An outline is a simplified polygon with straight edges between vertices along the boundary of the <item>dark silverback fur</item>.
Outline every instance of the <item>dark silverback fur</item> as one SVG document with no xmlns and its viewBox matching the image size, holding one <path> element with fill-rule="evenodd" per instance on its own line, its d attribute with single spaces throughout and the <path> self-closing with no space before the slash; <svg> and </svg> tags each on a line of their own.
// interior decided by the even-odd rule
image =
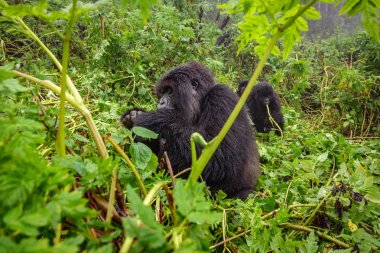
<svg viewBox="0 0 380 253">
<path fill-rule="evenodd" d="M 191 166 L 190 135 L 195 132 L 199 132 L 208 142 L 218 134 L 237 102 L 238 96 L 224 85 L 216 85 L 212 74 L 203 66 L 196 62 L 190 62 L 170 70 L 156 83 L 156 92 L 160 100 L 159 105 L 167 93 L 171 98 L 170 106 L 158 109 L 154 112 L 138 112 L 136 117 L 136 110 L 127 111 L 121 118 L 122 123 L 127 127 L 139 126 L 147 128 L 158 133 L 160 139 L 165 139 L 165 144 L 174 172 L 177 173 Z M 259 157 L 254 135 L 250 126 L 247 112 L 243 110 L 239 115 L 228 133 L 202 173 L 202 177 L 210 188 L 212 194 L 222 189 L 229 197 L 245 199 L 253 190 L 260 172 L 259 167 Z M 170 92 L 166 92 L 170 88 Z"/>
<path fill-rule="evenodd" d="M 271 122 L 268 115 L 265 101 L 269 102 L 269 110 L 271 115 L 276 123 L 280 126 L 281 130 L 285 129 L 284 128 L 284 122 L 283 115 L 281 112 L 281 104 L 279 98 L 277 94 L 274 90 L 271 85 L 266 82 L 261 82 L 255 85 L 248 98 L 246 102 L 251 114 L 251 117 L 257 131 L 266 133 L 273 129 L 274 129 L 276 134 L 280 135 L 281 133 L 275 124 Z M 239 87 L 237 92 L 240 97 L 248 84 L 248 80 L 239 82 Z"/>
</svg>

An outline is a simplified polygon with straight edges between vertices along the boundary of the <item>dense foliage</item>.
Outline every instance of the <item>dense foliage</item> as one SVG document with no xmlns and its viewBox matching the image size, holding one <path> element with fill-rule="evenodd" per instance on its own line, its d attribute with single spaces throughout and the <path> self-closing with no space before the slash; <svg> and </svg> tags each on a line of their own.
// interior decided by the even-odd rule
<svg viewBox="0 0 380 253">
<path fill-rule="evenodd" d="M 56 154 L 56 135 L 58 124 L 59 96 L 39 85 L 15 76 L 14 69 L 59 84 L 61 76 L 43 49 L 8 16 L 22 16 L 25 23 L 59 59 L 62 55 L 61 39 L 56 32 L 64 33 L 69 14 L 68 1 L 51 1 L 50 6 L 44 1 L 23 1 L 29 4 L 6 7 L 2 6 L 0 38 L 0 199 L 0 252 L 170 252 L 206 252 L 212 250 L 235 252 L 374 252 L 380 251 L 380 139 L 380 115 L 380 45 L 367 32 L 358 32 L 351 35 L 337 34 L 327 40 L 304 40 L 291 52 L 288 44 L 286 56 L 270 56 L 261 78 L 271 82 L 281 96 L 286 124 L 284 137 L 268 134 L 257 134 L 262 172 L 255 194 L 246 201 L 225 199 L 223 192 L 212 198 L 202 182 L 187 188 L 186 181 L 176 178 L 174 182 L 167 172 L 167 162 L 160 161 L 145 145 L 134 141 L 136 135 L 155 138 L 154 134 L 143 129 L 124 130 L 118 122 L 123 110 L 139 106 L 153 111 L 156 103 L 153 92 L 154 83 L 164 73 L 178 64 L 192 60 L 200 61 L 210 68 L 219 82 L 236 89 L 238 80 L 248 79 L 259 60 L 250 47 L 242 48 L 241 41 L 233 42 L 236 37 L 245 37 L 236 28 L 242 14 L 232 17 L 226 29 L 219 29 L 225 15 L 219 13 L 213 2 L 174 1 L 174 5 L 167 3 L 151 7 L 148 1 L 121 1 L 131 4 L 124 7 L 111 1 L 79 5 L 79 18 L 73 27 L 68 74 L 76 85 L 100 132 L 104 137 L 110 157 L 102 160 L 81 113 L 67 105 L 65 123 L 67 156 L 61 157 Z M 217 37 L 230 33 L 229 42 L 216 47 Z M 122 146 L 131 160 L 119 154 L 113 144 L 114 140 Z"/>
</svg>

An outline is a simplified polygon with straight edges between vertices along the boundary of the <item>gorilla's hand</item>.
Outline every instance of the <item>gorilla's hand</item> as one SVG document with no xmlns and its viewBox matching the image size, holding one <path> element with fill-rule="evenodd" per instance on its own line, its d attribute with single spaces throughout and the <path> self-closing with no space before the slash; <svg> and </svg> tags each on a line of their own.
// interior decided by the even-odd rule
<svg viewBox="0 0 380 253">
<path fill-rule="evenodd" d="M 122 116 L 120 120 L 123 125 L 127 128 L 132 128 L 134 124 L 135 119 L 145 111 L 143 110 L 138 108 L 134 108 L 134 109 L 129 110 L 125 112 Z"/>
</svg>

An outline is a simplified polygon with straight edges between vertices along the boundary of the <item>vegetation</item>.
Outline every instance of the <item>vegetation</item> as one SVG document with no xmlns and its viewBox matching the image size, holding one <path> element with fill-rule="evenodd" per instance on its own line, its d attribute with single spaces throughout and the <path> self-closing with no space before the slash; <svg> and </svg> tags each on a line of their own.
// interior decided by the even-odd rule
<svg viewBox="0 0 380 253">
<path fill-rule="evenodd" d="M 380 248 L 380 145 L 379 133 L 380 53 L 378 17 L 379 1 L 365 0 L 346 0 L 341 11 L 351 16 L 361 13 L 365 30 L 349 35 L 338 33 L 328 39 L 301 40 L 300 32 L 308 30 L 307 20 L 319 18 L 319 12 L 311 6 L 315 1 L 252 1 L 235 1 L 219 6 L 225 13 L 216 10 L 216 1 L 162 1 L 124 1 L 88 3 L 73 1 L 15 1 L 0 1 L 0 61 L 0 252 L 206 252 L 210 251 L 247 252 L 377 252 Z M 135 136 L 157 138 L 156 134 L 141 128 L 123 129 L 118 122 L 123 111 L 137 106 L 154 111 L 156 102 L 153 93 L 153 83 L 170 68 L 191 60 L 200 61 L 211 69 L 218 81 L 236 90 L 238 80 L 251 78 L 253 66 L 257 66 L 248 89 L 252 88 L 259 76 L 272 84 L 281 96 L 286 124 L 283 138 L 272 134 L 257 134 L 262 172 L 255 194 L 246 201 L 226 199 L 223 192 L 211 197 L 204 184 L 197 179 L 205 163 L 223 137 L 223 132 L 214 142 L 204 143 L 204 155 L 194 162 L 190 181 L 171 176 L 167 157 L 159 160 L 146 145 L 134 141 Z M 218 36 L 230 33 L 230 40 L 220 46 L 215 46 Z M 220 29 L 221 19 L 229 13 L 232 20 L 224 30 Z M 196 134 L 191 141 L 202 142 L 202 137 Z M 232 124 L 237 108 L 226 125 Z"/>
</svg>

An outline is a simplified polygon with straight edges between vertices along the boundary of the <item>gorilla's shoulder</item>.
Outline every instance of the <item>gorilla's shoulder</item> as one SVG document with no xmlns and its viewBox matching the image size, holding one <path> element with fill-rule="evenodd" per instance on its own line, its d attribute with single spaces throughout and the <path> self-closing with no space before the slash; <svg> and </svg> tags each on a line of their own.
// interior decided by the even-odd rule
<svg viewBox="0 0 380 253">
<path fill-rule="evenodd" d="M 217 111 L 219 116 L 221 114 L 220 111 L 225 111 L 223 112 L 229 113 L 233 109 L 236 104 L 238 100 L 238 96 L 229 88 L 226 86 L 222 84 L 217 84 L 212 87 L 206 95 L 203 100 L 203 106 L 210 108 L 207 110 L 216 111 Z"/>
<path fill-rule="evenodd" d="M 238 97 L 230 88 L 223 84 L 217 84 L 209 91 L 208 95 L 212 97 L 213 96 L 218 97 L 222 97 L 224 100 L 229 99 L 236 101 L 238 100 Z"/>
</svg>

